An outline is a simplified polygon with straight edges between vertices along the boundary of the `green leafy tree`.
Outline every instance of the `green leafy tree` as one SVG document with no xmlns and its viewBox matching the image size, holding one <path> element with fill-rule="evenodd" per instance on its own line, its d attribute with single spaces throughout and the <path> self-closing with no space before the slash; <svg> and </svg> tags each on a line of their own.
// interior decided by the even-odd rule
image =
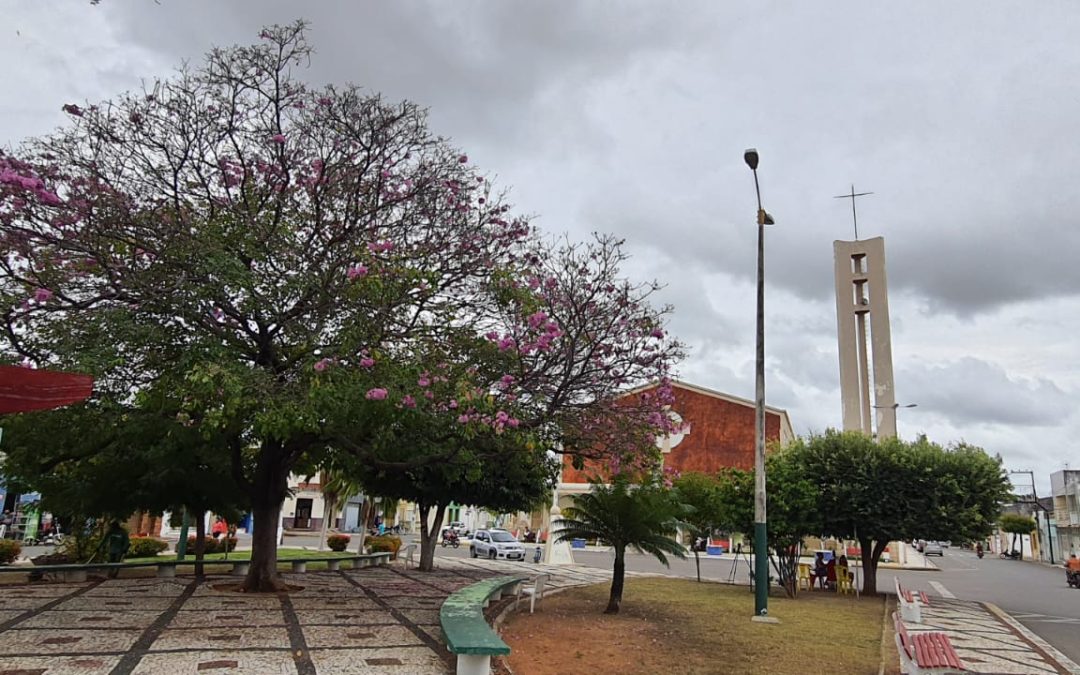
<svg viewBox="0 0 1080 675">
<path fill-rule="evenodd" d="M 702 538 L 708 539 L 724 520 L 724 505 L 719 492 L 719 483 L 716 477 L 698 472 L 688 472 L 679 476 L 674 482 L 677 498 L 686 507 L 681 524 L 686 528 L 692 539 Z M 697 579 L 701 581 L 699 549 L 693 546 Z"/>
<path fill-rule="evenodd" d="M 876 441 L 861 433 L 831 431 L 797 440 L 787 448 L 802 475 L 817 491 L 822 533 L 858 540 L 862 551 L 865 593 L 876 593 L 876 575 L 881 556 L 890 541 L 913 539 L 981 538 L 988 535 L 1000 511 L 1000 505 L 1007 497 L 1009 484 L 999 457 L 991 457 L 980 449 L 964 444 L 947 449 L 921 438 L 909 443 L 893 438 Z"/>
<path fill-rule="evenodd" d="M 668 565 L 668 554 L 681 559 L 686 557 L 685 548 L 674 539 L 684 509 L 671 490 L 653 481 L 637 485 L 631 483 L 626 474 L 614 478 L 609 485 L 593 482 L 589 493 L 576 496 L 572 507 L 565 509 L 553 533 L 557 541 L 564 542 L 574 539 L 597 539 L 613 548 L 614 556 L 613 577 L 605 614 L 618 614 L 621 605 L 625 578 L 625 556 L 627 548 L 653 556 L 663 564 Z"/>
<path fill-rule="evenodd" d="M 802 475 L 802 470 L 793 454 L 782 450 L 774 452 L 767 457 L 768 500 L 767 504 L 768 546 L 770 550 L 770 560 L 785 591 L 791 598 L 797 595 L 797 569 L 801 552 L 802 541 L 806 536 L 820 532 L 822 523 L 819 511 L 819 497 L 816 487 Z M 727 528 L 744 533 L 752 540 L 754 512 L 754 472 L 739 470 L 728 470 L 720 474 L 718 493 L 721 506 L 721 521 Z"/>
<path fill-rule="evenodd" d="M 1018 548 L 1016 544 L 1018 537 L 1030 534 L 1038 528 L 1034 518 L 1019 514 L 1007 513 L 1002 515 L 999 520 L 999 525 L 1003 531 L 1012 535 L 1010 543 L 1010 550 L 1019 552 L 1022 559 L 1022 546 Z"/>
</svg>

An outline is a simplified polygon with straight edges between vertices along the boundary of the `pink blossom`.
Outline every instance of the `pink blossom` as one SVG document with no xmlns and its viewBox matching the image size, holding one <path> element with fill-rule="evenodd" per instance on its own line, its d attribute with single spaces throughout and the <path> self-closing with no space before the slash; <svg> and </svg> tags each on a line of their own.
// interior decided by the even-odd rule
<svg viewBox="0 0 1080 675">
<path fill-rule="evenodd" d="M 222 309 L 216 306 L 212 311 L 212 315 L 216 320 L 220 321 L 223 319 L 224 313 Z"/>
<path fill-rule="evenodd" d="M 448 407 L 451 409 L 457 409 L 459 405 L 457 401 L 458 400 L 452 400 L 448 403 Z"/>
<path fill-rule="evenodd" d="M 387 398 L 388 394 L 387 389 L 383 388 L 373 388 L 366 392 L 365 398 L 369 400 L 383 400 Z"/>
<path fill-rule="evenodd" d="M 34 295 L 34 300 L 39 303 L 44 303 L 53 297 L 54 293 L 50 290 L 45 288 L 36 288 Z"/>
<path fill-rule="evenodd" d="M 659 328 L 656 328 L 651 331 L 650 335 L 655 338 L 659 339 L 663 338 L 665 334 L 663 330 Z"/>
<path fill-rule="evenodd" d="M 366 276 L 368 272 L 368 268 L 360 263 L 350 267 L 347 270 L 347 277 L 352 280 Z"/>
<path fill-rule="evenodd" d="M 470 420 L 470 416 L 467 414 L 463 414 L 458 417 L 458 422 L 461 424 L 467 424 Z"/>
<path fill-rule="evenodd" d="M 366 368 L 370 368 L 374 366 L 376 362 L 371 358 L 366 356 L 361 358 L 359 364 L 360 362 L 361 367 Z"/>
<path fill-rule="evenodd" d="M 423 392 L 423 394 L 427 399 L 432 400 L 434 399 L 434 392 L 429 389 Z"/>
<path fill-rule="evenodd" d="M 328 106 L 332 104 L 332 99 L 328 97 L 320 97 L 318 100 L 318 104 L 324 106 Z"/>
<path fill-rule="evenodd" d="M 431 383 L 430 378 L 426 375 L 419 377 L 417 382 L 418 386 L 423 387 L 429 387 Z"/>
<path fill-rule="evenodd" d="M 38 199 L 43 203 L 47 205 L 57 206 L 63 204 L 63 201 L 54 193 L 45 190 L 41 190 L 37 192 Z"/>
<path fill-rule="evenodd" d="M 547 320 L 548 317 L 546 313 L 542 311 L 538 311 L 529 316 L 527 320 L 530 328 L 536 329 Z"/>
<path fill-rule="evenodd" d="M 507 374 L 501 377 L 500 383 L 505 387 L 509 387 L 516 379 L 513 375 Z"/>
<path fill-rule="evenodd" d="M 285 136 L 279 133 L 272 136 L 271 139 L 274 143 L 280 144 L 284 144 L 286 140 Z"/>
<path fill-rule="evenodd" d="M 506 337 L 498 341 L 498 347 L 500 352 L 504 352 L 514 348 L 516 345 L 514 338 Z"/>
<path fill-rule="evenodd" d="M 267 29 L 263 29 L 259 34 L 259 37 L 263 39 L 271 39 L 272 37 L 271 33 Z"/>
<path fill-rule="evenodd" d="M 394 247 L 393 242 L 385 241 L 381 242 L 372 242 L 368 244 L 368 249 L 373 253 L 390 252 Z"/>
<path fill-rule="evenodd" d="M 326 370 L 332 362 L 332 360 L 328 358 L 324 358 L 314 363 L 314 369 L 319 372 L 322 372 Z"/>
<path fill-rule="evenodd" d="M 78 117 L 82 117 L 84 114 L 83 110 L 77 105 L 73 104 L 65 104 L 62 108 L 63 111 L 71 115 Z"/>
<path fill-rule="evenodd" d="M 464 164 L 468 162 L 468 156 L 463 154 L 461 155 L 460 155 L 458 159 L 459 163 Z"/>
<path fill-rule="evenodd" d="M 401 404 L 405 407 L 411 409 L 416 407 L 416 402 L 413 396 L 409 395 L 405 395 L 401 400 Z"/>
<path fill-rule="evenodd" d="M 489 331 L 485 336 L 488 340 L 493 341 L 497 341 L 500 337 L 498 332 L 494 331 Z"/>
</svg>

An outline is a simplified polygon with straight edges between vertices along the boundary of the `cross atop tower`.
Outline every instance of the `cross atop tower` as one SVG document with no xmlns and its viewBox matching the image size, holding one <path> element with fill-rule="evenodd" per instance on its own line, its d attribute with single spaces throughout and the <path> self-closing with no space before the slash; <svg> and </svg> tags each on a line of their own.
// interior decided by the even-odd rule
<svg viewBox="0 0 1080 675">
<path fill-rule="evenodd" d="M 854 226 L 855 240 L 858 241 L 857 217 L 855 201 L 857 197 L 862 196 L 871 195 L 875 193 L 869 192 L 856 193 L 852 183 L 850 194 L 840 195 L 834 196 L 834 198 L 846 198 L 851 199 Z"/>
</svg>

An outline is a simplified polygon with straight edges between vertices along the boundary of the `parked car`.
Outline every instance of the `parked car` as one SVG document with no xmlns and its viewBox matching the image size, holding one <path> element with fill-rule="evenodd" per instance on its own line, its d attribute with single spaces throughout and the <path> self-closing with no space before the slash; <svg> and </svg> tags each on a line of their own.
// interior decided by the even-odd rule
<svg viewBox="0 0 1080 675">
<path fill-rule="evenodd" d="M 936 541 L 926 542 L 922 552 L 926 556 L 935 555 L 943 557 L 943 548 L 941 543 Z"/>
<path fill-rule="evenodd" d="M 473 535 L 470 546 L 470 557 L 487 557 L 491 559 L 524 560 L 525 554 L 525 547 L 509 531 L 497 529 L 479 530 Z"/>
</svg>

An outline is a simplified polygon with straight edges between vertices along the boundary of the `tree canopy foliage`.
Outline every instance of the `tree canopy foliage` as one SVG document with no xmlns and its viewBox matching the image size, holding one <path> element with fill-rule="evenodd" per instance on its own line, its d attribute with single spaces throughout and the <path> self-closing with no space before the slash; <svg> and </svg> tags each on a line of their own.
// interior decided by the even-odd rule
<svg viewBox="0 0 1080 675">
<path fill-rule="evenodd" d="M 264 28 L 256 45 L 213 50 L 201 65 L 184 65 L 176 76 L 97 104 L 65 104 L 71 125 L 0 156 L 0 329 L 4 359 L 95 374 L 98 401 L 142 406 L 141 393 L 152 387 L 163 393 L 178 422 L 227 454 L 231 477 L 254 509 L 256 528 L 247 590 L 276 590 L 276 529 L 290 471 L 309 471 L 337 452 L 384 472 L 408 472 L 452 458 L 460 426 L 477 438 L 521 429 L 571 452 L 621 454 L 628 463 L 649 461 L 643 441 L 667 430 L 670 390 L 617 402 L 626 387 L 664 379 L 683 350 L 662 328 L 668 308 L 651 307 L 656 284 L 631 282 L 621 274 L 621 241 L 600 235 L 586 245 L 542 239 L 459 149 L 428 131 L 425 111 L 412 103 L 392 103 L 353 86 L 309 87 L 293 72 L 313 56 L 302 23 Z M 388 460 L 381 454 L 389 438 L 420 435 L 442 450 Z"/>
</svg>

